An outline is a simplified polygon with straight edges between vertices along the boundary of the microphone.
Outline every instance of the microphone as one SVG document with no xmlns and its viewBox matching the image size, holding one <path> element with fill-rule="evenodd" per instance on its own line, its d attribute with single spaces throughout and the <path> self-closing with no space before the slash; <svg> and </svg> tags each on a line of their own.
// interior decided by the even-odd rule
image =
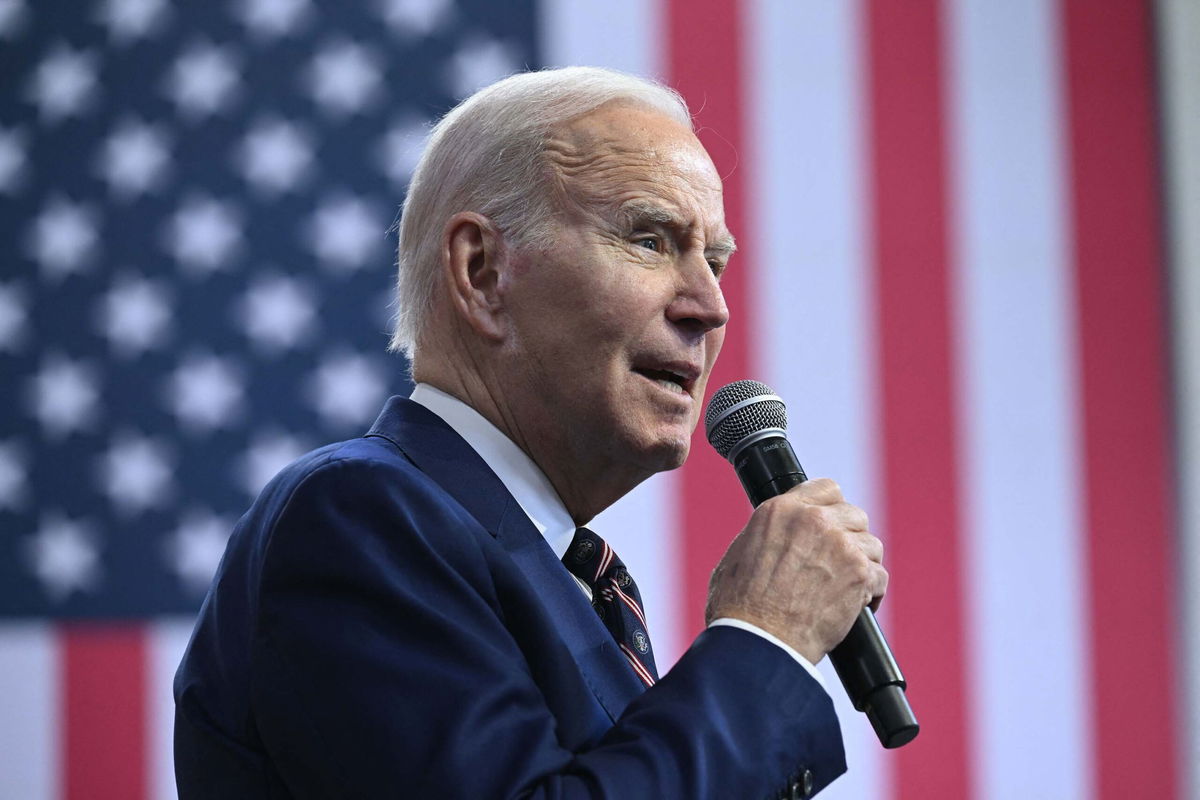
<svg viewBox="0 0 1200 800">
<path fill-rule="evenodd" d="M 786 436 L 786 407 L 770 387 L 757 381 L 741 380 L 724 386 L 713 395 L 705 415 L 706 434 L 710 444 L 732 464 L 753 506 L 808 480 Z M 863 608 L 845 639 L 829 653 L 831 661 L 856 710 L 866 714 L 884 748 L 897 748 L 911 741 L 919 733 L 919 726 L 905 694 L 907 684 L 870 608 Z"/>
</svg>

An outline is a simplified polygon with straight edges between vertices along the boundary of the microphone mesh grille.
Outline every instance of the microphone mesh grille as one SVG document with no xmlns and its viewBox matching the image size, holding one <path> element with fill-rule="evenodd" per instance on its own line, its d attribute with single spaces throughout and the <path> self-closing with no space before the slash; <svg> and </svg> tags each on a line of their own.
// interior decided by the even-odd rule
<svg viewBox="0 0 1200 800">
<path fill-rule="evenodd" d="M 723 458 L 727 458 L 736 445 L 748 436 L 758 431 L 769 428 L 787 429 L 786 405 L 772 396 L 776 393 L 764 383 L 751 380 L 741 380 L 726 385 L 715 393 L 707 408 L 705 419 L 709 442 Z M 762 401 L 749 403 L 726 416 L 715 428 L 711 427 L 713 421 L 733 406 L 756 397 L 762 397 Z"/>
</svg>

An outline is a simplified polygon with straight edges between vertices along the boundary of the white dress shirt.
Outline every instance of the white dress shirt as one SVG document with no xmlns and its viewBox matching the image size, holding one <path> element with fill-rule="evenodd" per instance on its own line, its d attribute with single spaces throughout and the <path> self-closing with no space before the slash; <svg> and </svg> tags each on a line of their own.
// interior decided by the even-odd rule
<svg viewBox="0 0 1200 800">
<path fill-rule="evenodd" d="M 441 418 L 471 446 L 498 477 L 561 561 L 574 538 L 576 525 L 548 479 L 528 455 L 483 416 L 462 401 L 428 384 L 417 383 L 410 399 L 426 408 Z M 725 625 L 739 628 L 755 634 L 782 648 L 814 677 L 823 688 L 827 688 L 819 671 L 802 655 L 777 637 L 750 623 L 735 618 L 720 618 L 709 623 L 709 627 Z M 582 591 L 591 599 L 591 589 L 583 582 L 575 578 Z"/>
</svg>

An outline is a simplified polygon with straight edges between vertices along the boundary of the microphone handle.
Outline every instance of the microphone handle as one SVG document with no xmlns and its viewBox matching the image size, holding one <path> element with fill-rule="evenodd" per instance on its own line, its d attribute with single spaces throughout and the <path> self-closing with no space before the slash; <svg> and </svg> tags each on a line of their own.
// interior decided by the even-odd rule
<svg viewBox="0 0 1200 800">
<path fill-rule="evenodd" d="M 855 709 L 866 714 L 884 748 L 897 748 L 913 740 L 919 732 L 919 726 L 905 693 L 906 682 L 871 609 L 865 607 L 859 614 L 846 637 L 828 655 Z M 766 500 L 806 481 L 807 477 L 786 437 L 772 436 L 749 443 L 731 460 L 752 504 L 756 507 Z"/>
</svg>

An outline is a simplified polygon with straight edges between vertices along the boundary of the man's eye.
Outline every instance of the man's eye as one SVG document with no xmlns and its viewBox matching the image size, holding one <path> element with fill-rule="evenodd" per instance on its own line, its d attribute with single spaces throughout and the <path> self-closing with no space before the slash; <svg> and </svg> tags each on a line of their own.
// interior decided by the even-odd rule
<svg viewBox="0 0 1200 800">
<path fill-rule="evenodd" d="M 713 274 L 719 278 L 725 269 L 725 264 L 715 260 L 707 261 Z"/>
<path fill-rule="evenodd" d="M 659 240 L 654 237 L 644 237 L 637 240 L 637 244 L 641 247 L 657 252 L 660 250 Z"/>
</svg>

